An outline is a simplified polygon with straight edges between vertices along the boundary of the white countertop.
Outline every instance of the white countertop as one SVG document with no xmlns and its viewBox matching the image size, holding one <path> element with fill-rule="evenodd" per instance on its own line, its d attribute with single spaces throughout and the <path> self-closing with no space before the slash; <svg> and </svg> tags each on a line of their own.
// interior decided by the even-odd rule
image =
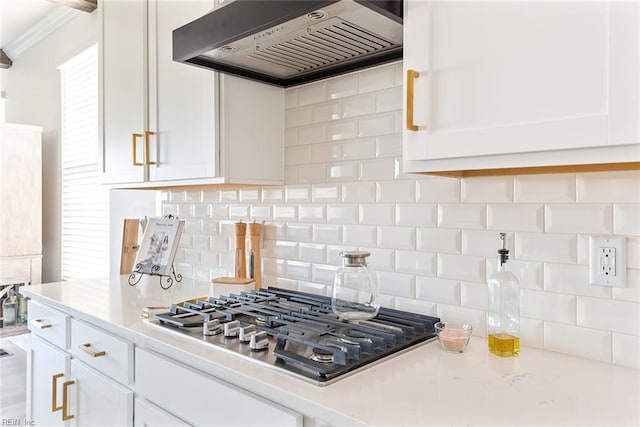
<svg viewBox="0 0 640 427">
<path fill-rule="evenodd" d="M 208 284 L 186 280 L 166 291 L 161 289 L 157 279 L 144 277 L 137 286 L 128 286 L 126 277 L 64 282 L 22 287 L 24 294 L 106 329 L 142 347 L 159 352 L 301 413 L 337 424 L 360 424 L 387 426 L 414 425 L 549 425 L 640 426 L 640 371 L 525 347 L 518 358 L 500 358 L 488 352 L 485 339 L 473 337 L 466 352 L 462 354 L 452 354 L 441 351 L 437 342 L 428 343 L 324 387 L 320 387 L 244 358 L 167 333 L 146 323 L 140 316 L 143 307 L 165 305 L 208 294 Z"/>
</svg>

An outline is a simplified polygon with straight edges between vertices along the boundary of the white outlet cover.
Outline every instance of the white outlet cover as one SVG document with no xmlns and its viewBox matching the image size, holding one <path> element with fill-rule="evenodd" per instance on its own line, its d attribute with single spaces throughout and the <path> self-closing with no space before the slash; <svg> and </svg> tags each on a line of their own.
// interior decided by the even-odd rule
<svg viewBox="0 0 640 427">
<path fill-rule="evenodd" d="M 599 286 L 620 287 L 626 287 L 626 241 L 625 237 L 615 236 L 590 236 L 589 241 L 589 280 L 591 285 Z M 600 248 L 615 248 L 615 260 L 611 262 L 615 264 L 615 275 L 606 275 L 600 274 Z"/>
</svg>

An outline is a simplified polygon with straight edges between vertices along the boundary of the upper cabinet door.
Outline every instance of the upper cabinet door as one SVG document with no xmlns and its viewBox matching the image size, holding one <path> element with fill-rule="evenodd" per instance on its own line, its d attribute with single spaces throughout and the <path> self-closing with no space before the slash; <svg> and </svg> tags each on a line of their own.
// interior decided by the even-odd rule
<svg viewBox="0 0 640 427">
<path fill-rule="evenodd" d="M 409 0 L 405 3 L 404 50 L 406 120 L 413 114 L 414 130 L 404 129 L 404 158 L 407 171 L 423 171 L 429 160 L 441 170 L 474 169 L 485 167 L 539 166 L 640 160 L 628 158 L 628 153 L 640 153 L 637 145 L 640 140 L 639 114 L 640 72 L 639 61 L 640 39 L 638 26 L 640 10 L 638 2 L 541 2 L 537 1 L 451 2 Z M 604 147 L 612 149 L 610 158 L 595 153 Z M 413 69 L 418 75 L 406 73 Z"/>
<path fill-rule="evenodd" d="M 213 0 L 191 0 L 180 2 L 155 1 L 149 2 L 149 129 L 156 134 L 150 136 L 150 156 L 149 181 L 165 181 L 187 179 L 211 178 L 217 176 L 217 99 L 216 88 L 217 75 L 209 70 L 187 65 L 172 60 L 172 31 L 177 28 L 209 12 L 214 6 Z"/>
<path fill-rule="evenodd" d="M 101 154 L 103 162 L 103 182 L 108 183 L 128 183 L 143 182 L 146 177 L 144 142 L 144 131 L 146 127 L 146 30 L 147 2 L 138 0 L 132 1 L 104 1 L 100 3 L 101 19 L 101 83 L 100 87 L 101 111 Z M 134 138 L 134 134 L 141 135 Z"/>
</svg>

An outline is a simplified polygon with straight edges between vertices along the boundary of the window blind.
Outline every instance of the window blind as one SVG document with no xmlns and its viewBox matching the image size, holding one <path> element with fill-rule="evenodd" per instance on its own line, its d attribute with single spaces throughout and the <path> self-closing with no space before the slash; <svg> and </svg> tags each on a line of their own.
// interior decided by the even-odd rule
<svg viewBox="0 0 640 427">
<path fill-rule="evenodd" d="M 108 276 L 109 266 L 109 191 L 100 185 L 100 162 L 98 156 L 99 121 L 98 98 L 98 47 L 94 45 L 66 62 L 60 66 L 61 84 L 61 163 L 62 177 L 61 181 L 62 207 L 62 259 L 61 272 L 62 280 L 66 280 Z"/>
</svg>

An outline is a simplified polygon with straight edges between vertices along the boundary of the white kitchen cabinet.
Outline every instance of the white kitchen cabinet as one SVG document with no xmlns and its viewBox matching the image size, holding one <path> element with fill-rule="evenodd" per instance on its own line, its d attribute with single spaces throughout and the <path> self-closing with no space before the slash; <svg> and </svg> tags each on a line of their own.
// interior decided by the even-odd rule
<svg viewBox="0 0 640 427">
<path fill-rule="evenodd" d="M 448 2 L 406 0 L 404 21 L 405 127 L 403 138 L 404 169 L 408 172 L 428 172 L 640 162 L 640 4 L 636 2 L 501 2 Z"/>
<path fill-rule="evenodd" d="M 219 425 L 223 426 L 240 425 L 244 426 L 253 425 L 287 427 L 302 427 L 302 415 L 205 374 L 174 361 L 136 347 L 135 361 L 136 381 L 136 390 L 144 399 L 152 402 L 179 418 L 193 425 Z M 177 384 L 189 385 L 186 393 L 176 393 Z"/>
<path fill-rule="evenodd" d="M 213 6 L 213 0 L 193 0 L 178 2 L 150 0 L 124 1 L 103 1 L 100 8 L 102 28 L 101 35 L 102 56 L 101 61 L 101 151 L 103 162 L 103 182 L 118 187 L 150 187 L 205 184 L 282 184 L 284 175 L 284 94 L 283 89 L 229 76 L 220 76 L 212 71 L 172 61 L 172 30 L 208 12 Z"/>
<path fill-rule="evenodd" d="M 186 427 L 190 425 L 185 423 L 158 407 L 142 399 L 135 399 L 135 418 L 134 427 Z"/>
<path fill-rule="evenodd" d="M 134 392 L 125 386 L 133 383 L 133 344 L 86 323 L 73 319 L 67 314 L 41 303 L 29 301 L 29 326 L 32 336 L 27 367 L 27 417 L 40 425 L 90 425 L 133 426 Z"/>
</svg>

